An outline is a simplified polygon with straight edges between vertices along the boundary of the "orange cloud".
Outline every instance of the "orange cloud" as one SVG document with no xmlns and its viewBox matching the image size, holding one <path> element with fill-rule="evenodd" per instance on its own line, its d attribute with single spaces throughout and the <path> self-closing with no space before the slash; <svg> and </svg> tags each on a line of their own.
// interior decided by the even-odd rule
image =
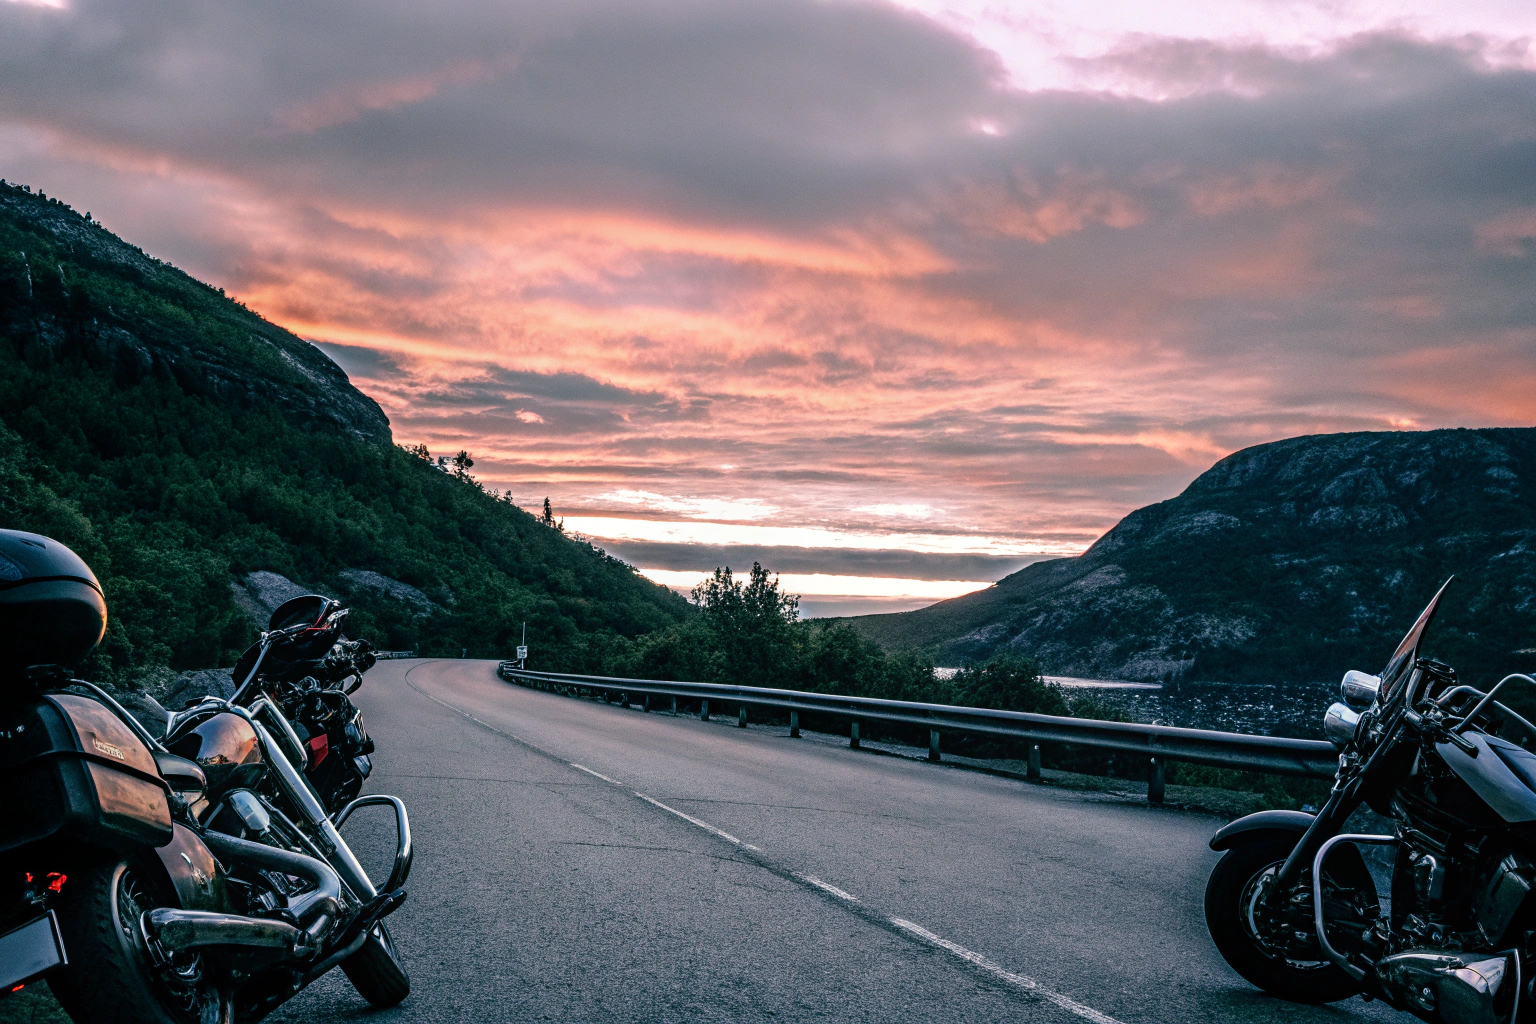
<svg viewBox="0 0 1536 1024">
<path fill-rule="evenodd" d="M 369 113 L 389 111 L 424 101 L 447 89 L 468 84 L 488 81 L 515 68 L 516 58 L 510 55 L 491 61 L 472 59 L 457 61 L 437 71 L 391 79 L 348 83 L 330 90 L 317 98 L 284 105 L 273 114 L 272 121 L 286 131 L 308 133 L 352 122 Z"/>
</svg>

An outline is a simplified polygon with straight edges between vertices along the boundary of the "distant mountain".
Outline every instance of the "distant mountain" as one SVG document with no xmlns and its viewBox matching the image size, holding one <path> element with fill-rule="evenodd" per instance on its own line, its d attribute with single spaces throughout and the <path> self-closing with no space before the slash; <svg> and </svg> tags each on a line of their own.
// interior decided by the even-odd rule
<svg viewBox="0 0 1536 1024">
<path fill-rule="evenodd" d="M 589 668 L 588 652 L 614 634 L 634 636 L 680 621 L 691 612 L 685 601 L 593 547 L 567 537 L 455 469 L 394 445 L 386 416 L 322 351 L 41 193 L 0 182 L 0 526 L 50 534 L 77 548 L 102 577 L 110 609 L 109 633 L 93 671 L 110 676 L 162 665 L 191 668 L 229 663 L 265 620 L 264 583 L 345 596 L 355 609 L 348 630 L 388 648 L 413 648 L 427 654 L 508 656 L 526 619 L 536 666 Z"/>
<path fill-rule="evenodd" d="M 1377 671 L 1414 616 L 1448 575 L 1457 575 L 1431 637 L 1431 653 L 1455 665 L 1468 680 L 1536 667 L 1536 428 L 1308 435 L 1245 449 L 1222 460 L 1175 498 L 1134 511 L 1080 556 L 1035 563 L 980 592 L 911 612 L 845 619 L 890 651 L 919 650 L 947 665 L 1006 651 L 1032 655 L 1048 673 L 1112 679 L 1265 682 L 1333 679 L 1350 667 Z"/>
</svg>

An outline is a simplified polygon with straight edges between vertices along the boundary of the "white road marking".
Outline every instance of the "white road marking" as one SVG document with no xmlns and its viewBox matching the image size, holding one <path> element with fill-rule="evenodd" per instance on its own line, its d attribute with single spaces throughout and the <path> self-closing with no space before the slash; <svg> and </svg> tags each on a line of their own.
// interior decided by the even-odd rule
<svg viewBox="0 0 1536 1024">
<path fill-rule="evenodd" d="M 579 764 L 573 762 L 569 762 L 570 766 L 600 779 L 613 785 L 618 786 L 622 784 L 600 773 Z"/>
<path fill-rule="evenodd" d="M 943 938 L 910 921 L 894 917 L 889 919 L 892 924 L 906 932 L 946 951 L 1008 984 L 1030 992 L 1063 1009 L 1096 1024 L 1121 1024 L 1117 1020 L 1094 1009 L 1044 987 L 1031 978 L 1008 971 L 984 956 Z"/>
<path fill-rule="evenodd" d="M 986 957 L 941 937 L 914 923 L 901 918 L 891 917 L 888 922 L 907 934 L 946 951 L 1008 985 L 1031 993 L 1058 1007 L 1095 1024 L 1123 1024 L 1117 1020 L 1093 1008 L 1044 987 L 1032 978 L 1008 971 Z M 635 796 L 704 830 L 733 844 L 760 852 L 759 848 L 751 845 L 711 825 L 637 791 L 632 791 Z M 411 684 L 407 673 L 407 684 L 446 708 L 485 727 L 542 752 L 541 748 L 484 722 Z M 796 879 L 840 900 L 859 903 L 858 898 L 813 876 L 792 873 Z M 574 762 L 565 762 L 570 766 L 616 786 L 623 786 L 617 781 Z"/>
<path fill-rule="evenodd" d="M 1058 1007 L 1095 1024 L 1122 1024 L 1118 1020 L 1041 985 L 1032 978 L 1006 970 L 985 956 L 941 937 L 914 923 L 901 918 L 893 917 L 888 921 L 905 933 L 944 950 L 1008 985 L 1030 993 Z M 637 791 L 631 791 L 639 798 L 735 845 L 757 849 L 718 828 Z M 794 879 L 844 902 L 859 903 L 859 898 L 814 876 L 793 872 Z"/>
<path fill-rule="evenodd" d="M 669 806 L 636 790 L 635 796 L 659 808 L 679 817 L 716 836 L 738 846 L 743 845 L 741 840 L 707 823 Z"/>
<path fill-rule="evenodd" d="M 847 892 L 815 877 L 796 873 L 795 877 L 802 882 L 815 887 L 839 899 L 851 902 L 859 902 L 858 898 Z"/>
</svg>

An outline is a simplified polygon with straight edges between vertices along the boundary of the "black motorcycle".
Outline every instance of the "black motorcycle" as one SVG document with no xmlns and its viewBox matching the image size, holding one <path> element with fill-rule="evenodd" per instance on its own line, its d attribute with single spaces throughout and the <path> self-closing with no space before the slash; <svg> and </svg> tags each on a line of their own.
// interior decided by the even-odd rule
<svg viewBox="0 0 1536 1024">
<path fill-rule="evenodd" d="M 1536 1019 L 1532 956 L 1536 953 L 1536 700 L 1536 678 L 1513 673 L 1485 691 L 1461 683 L 1451 667 L 1419 656 L 1421 643 L 1445 591 L 1444 585 L 1418 618 L 1378 677 L 1352 670 L 1342 679 L 1343 701 L 1327 709 L 1324 731 L 1341 751 L 1331 795 L 1317 815 L 1269 810 L 1240 819 L 1219 830 L 1209 845 L 1224 854 L 1208 881 L 1204 906 L 1211 937 L 1229 964 L 1252 983 L 1282 998 L 1321 1004 L 1359 994 L 1440 1024 L 1505 1024 Z M 1342 833 L 1348 818 L 1363 804 L 1392 821 L 1391 835 Z M 1380 847 L 1375 875 L 1362 850 Z M 1383 900 L 1375 882 L 1379 875 L 1387 891 Z"/>
<path fill-rule="evenodd" d="M 302 771 L 301 745 L 279 707 L 263 696 L 242 704 L 208 698 L 180 717 L 163 744 L 104 691 L 68 672 L 102 639 L 107 615 L 99 584 L 86 564 L 61 544 L 35 535 L 0 530 L 0 994 L 44 977 L 69 1015 L 80 1024 L 241 1024 L 257 1021 L 337 965 L 374 1006 L 395 1005 L 409 994 L 409 981 L 382 920 L 403 902 L 412 853 L 405 805 L 392 796 L 362 796 L 329 816 Z M 399 840 L 390 879 L 376 888 L 338 831 L 355 808 L 380 803 L 393 809 Z"/>
<path fill-rule="evenodd" d="M 310 594 L 285 602 L 271 613 L 268 630 L 238 659 L 231 676 L 238 686 L 230 701 L 249 709 L 265 698 L 274 704 L 291 724 L 299 748 L 298 763 L 329 813 L 334 813 L 356 798 L 372 769 L 371 756 L 375 748 L 364 727 L 362 714 L 349 697 L 361 686 L 363 674 L 377 662 L 368 641 L 347 639 L 340 630 L 349 611 L 332 599 Z M 171 729 L 179 727 L 184 714 L 173 717 Z"/>
</svg>

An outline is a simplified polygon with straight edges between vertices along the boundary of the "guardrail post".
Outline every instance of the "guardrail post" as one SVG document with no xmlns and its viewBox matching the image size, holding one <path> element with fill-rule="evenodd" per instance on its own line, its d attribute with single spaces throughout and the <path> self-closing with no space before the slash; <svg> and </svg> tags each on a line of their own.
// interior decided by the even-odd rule
<svg viewBox="0 0 1536 1024">
<path fill-rule="evenodd" d="M 1165 794 L 1165 760 L 1155 756 L 1149 760 L 1148 799 L 1150 804 L 1163 804 Z"/>
<path fill-rule="evenodd" d="M 800 738 L 800 732 L 799 711 L 790 711 L 790 729 L 789 736 L 792 738 Z"/>
<path fill-rule="evenodd" d="M 738 728 L 745 728 L 748 723 L 748 713 L 746 704 L 740 704 L 738 707 Z"/>
<path fill-rule="evenodd" d="M 676 714 L 678 710 L 677 703 L 677 699 L 674 695 L 671 699 L 671 713 Z"/>
<path fill-rule="evenodd" d="M 648 714 L 651 710 L 651 695 L 646 693 L 643 697 L 642 710 Z"/>
<path fill-rule="evenodd" d="M 701 703 L 700 719 L 704 721 L 709 721 L 709 701 L 704 699 Z"/>
<path fill-rule="evenodd" d="M 940 731 L 935 729 L 929 729 L 929 744 L 928 761 L 937 762 L 941 760 L 940 745 Z"/>
<path fill-rule="evenodd" d="M 851 719 L 850 734 L 850 747 L 857 750 L 860 746 L 860 724 L 858 718 Z"/>
<path fill-rule="evenodd" d="M 630 695 L 627 693 L 620 693 L 620 703 L 623 708 L 627 710 L 631 707 Z"/>
<path fill-rule="evenodd" d="M 1031 780 L 1039 780 L 1041 776 L 1041 748 L 1039 743 L 1030 743 L 1028 755 L 1027 778 Z"/>
</svg>

